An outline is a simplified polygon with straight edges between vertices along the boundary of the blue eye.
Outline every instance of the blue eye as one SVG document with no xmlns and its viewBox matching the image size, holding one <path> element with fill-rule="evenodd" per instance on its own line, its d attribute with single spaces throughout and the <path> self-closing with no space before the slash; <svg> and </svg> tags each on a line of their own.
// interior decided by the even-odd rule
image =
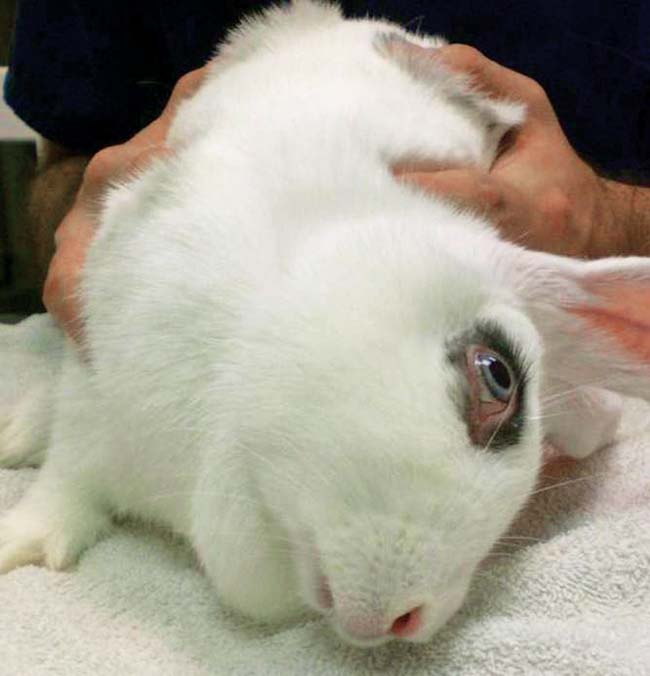
<svg viewBox="0 0 650 676">
<path fill-rule="evenodd" d="M 474 364 L 479 374 L 491 395 L 496 399 L 502 402 L 506 403 L 512 398 L 514 387 L 514 380 L 510 368 L 500 357 L 493 353 L 477 351 L 474 356 Z"/>
</svg>

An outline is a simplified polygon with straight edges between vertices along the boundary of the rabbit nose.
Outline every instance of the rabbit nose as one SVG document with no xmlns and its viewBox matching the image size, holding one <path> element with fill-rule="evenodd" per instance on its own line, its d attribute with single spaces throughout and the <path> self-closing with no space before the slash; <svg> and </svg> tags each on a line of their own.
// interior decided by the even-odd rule
<svg viewBox="0 0 650 676">
<path fill-rule="evenodd" d="M 360 640 L 372 640 L 386 637 L 392 635 L 398 638 L 407 638 L 413 636 L 421 626 L 421 605 L 395 618 L 388 628 L 384 616 L 380 615 L 374 616 L 365 616 L 348 618 L 343 624 L 344 629 L 353 637 Z"/>
<path fill-rule="evenodd" d="M 421 606 L 418 606 L 403 614 L 396 618 L 391 625 L 390 629 L 390 633 L 395 636 L 401 638 L 405 638 L 414 635 L 421 625 Z"/>
<path fill-rule="evenodd" d="M 363 615 L 345 618 L 341 623 L 343 630 L 353 638 L 362 641 L 382 638 L 387 635 L 385 619 L 382 615 Z"/>
</svg>

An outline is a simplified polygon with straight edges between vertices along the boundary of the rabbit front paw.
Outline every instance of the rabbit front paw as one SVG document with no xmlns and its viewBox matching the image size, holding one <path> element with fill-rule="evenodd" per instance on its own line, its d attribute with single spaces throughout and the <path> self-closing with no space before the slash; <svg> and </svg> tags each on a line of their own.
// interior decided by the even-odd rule
<svg viewBox="0 0 650 676">
<path fill-rule="evenodd" d="M 547 438 L 562 454 L 580 460 L 586 458 L 594 452 L 610 444 L 615 440 L 625 401 L 617 393 L 593 387 L 585 387 L 575 388 L 567 387 L 567 394 L 558 398 L 545 412 Z"/>
<path fill-rule="evenodd" d="M 37 500 L 28 495 L 14 508 L 0 517 L 0 574 L 7 573 L 15 568 L 31 564 L 44 565 L 51 570 L 63 570 L 75 563 L 82 551 L 95 542 L 109 527 L 109 518 L 89 505 L 62 499 L 58 496 L 52 500 L 44 500 L 42 496 Z"/>
<path fill-rule="evenodd" d="M 0 401 L 0 468 L 15 468 L 23 466 L 34 466 L 39 465 L 44 461 L 45 449 L 48 441 L 50 416 L 47 410 L 50 404 L 50 395 L 48 389 L 36 387 L 27 392 L 23 392 L 19 400 L 10 404 L 6 401 Z"/>
</svg>

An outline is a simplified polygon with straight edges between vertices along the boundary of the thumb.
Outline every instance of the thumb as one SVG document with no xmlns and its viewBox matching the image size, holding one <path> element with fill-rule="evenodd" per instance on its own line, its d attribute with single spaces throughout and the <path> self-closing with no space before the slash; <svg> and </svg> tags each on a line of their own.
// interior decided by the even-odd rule
<svg viewBox="0 0 650 676">
<path fill-rule="evenodd" d="M 401 180 L 418 186 L 428 193 L 447 198 L 456 203 L 489 214 L 499 210 L 502 206 L 504 201 L 504 189 L 500 182 L 493 179 L 488 173 L 475 169 L 454 169 L 431 172 L 397 172 L 396 176 Z"/>
</svg>

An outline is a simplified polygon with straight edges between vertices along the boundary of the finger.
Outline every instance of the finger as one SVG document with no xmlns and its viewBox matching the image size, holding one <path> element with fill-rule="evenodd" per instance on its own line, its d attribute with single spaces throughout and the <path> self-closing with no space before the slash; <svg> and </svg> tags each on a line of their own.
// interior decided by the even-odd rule
<svg viewBox="0 0 650 676">
<path fill-rule="evenodd" d="M 80 345 L 83 341 L 83 324 L 81 318 L 81 310 L 76 292 L 78 285 L 80 272 L 83 261 L 83 251 L 79 249 L 73 252 L 67 251 L 67 258 L 62 258 L 61 253 L 55 253 L 49 268 L 43 291 L 43 302 L 47 310 L 54 318 L 67 335 Z"/>
<path fill-rule="evenodd" d="M 130 173 L 140 171 L 150 163 L 154 157 L 170 152 L 161 139 L 159 144 L 143 145 L 130 142 L 117 146 L 108 147 L 98 152 L 90 161 L 86 168 L 82 185 L 79 192 L 79 199 L 86 201 L 95 199 L 105 191 L 108 186 L 121 180 Z"/>
<path fill-rule="evenodd" d="M 169 123 L 159 117 L 142 129 L 126 142 L 127 145 L 145 147 L 164 142 Z M 165 115 L 164 112 L 160 115 Z"/>
<path fill-rule="evenodd" d="M 55 232 L 56 249 L 50 264 L 43 290 L 43 301 L 46 308 L 68 335 L 77 342 L 82 340 L 83 329 L 77 292 L 82 269 L 88 248 L 95 232 L 95 220 L 82 209 L 74 207 L 64 219 Z"/>
<path fill-rule="evenodd" d="M 149 166 L 153 160 L 161 158 L 172 154 L 172 149 L 162 143 L 139 148 L 139 151 L 129 155 L 128 159 L 125 162 L 122 173 L 122 178 L 127 174 L 137 174 Z"/>
<path fill-rule="evenodd" d="M 162 133 L 166 136 L 168 130 L 179 106 L 183 101 L 191 97 L 197 90 L 203 82 L 207 74 L 207 66 L 191 71 L 182 76 L 176 84 L 173 90 L 169 100 L 158 121 L 160 123 Z"/>
<path fill-rule="evenodd" d="M 555 120 L 555 114 L 548 98 L 543 88 L 535 80 L 492 61 L 475 48 L 461 44 L 452 44 L 436 49 L 436 59 L 453 70 L 466 73 L 479 88 L 494 97 L 518 100 L 526 104 L 529 119 L 538 119 L 544 121 Z"/>
<path fill-rule="evenodd" d="M 169 103 L 175 103 L 180 100 L 190 97 L 199 87 L 201 85 L 207 74 L 207 66 L 190 71 L 180 78 L 174 87 Z"/>
<path fill-rule="evenodd" d="M 487 173 L 472 169 L 454 169 L 445 171 L 396 173 L 401 180 L 417 185 L 426 191 L 436 195 L 448 198 L 455 202 L 486 213 L 491 213 L 501 208 L 504 198 L 502 186 L 491 178 Z"/>
<path fill-rule="evenodd" d="M 178 80 L 167 103 L 160 116 L 133 136 L 125 145 L 144 148 L 164 144 L 169 128 L 174 118 L 177 109 L 181 102 L 193 95 L 203 82 L 207 74 L 207 66 L 189 72 Z"/>
<path fill-rule="evenodd" d="M 167 132 L 176 109 L 181 101 L 191 96 L 198 88 L 203 81 L 207 73 L 207 66 L 189 72 L 178 81 L 165 108 L 159 117 L 136 134 L 126 143 L 105 148 L 97 153 L 91 160 L 86 170 L 85 182 L 89 184 L 90 190 L 94 186 L 103 187 L 106 183 L 118 178 L 124 169 L 137 170 L 147 165 L 152 157 L 164 151 L 164 146 Z"/>
<path fill-rule="evenodd" d="M 473 169 L 460 169 L 428 173 L 410 173 L 401 175 L 399 179 L 418 185 L 426 192 L 449 200 L 459 206 L 470 209 L 485 218 L 498 229 L 505 239 L 523 245 L 529 245 L 536 240 L 537 234 L 535 226 L 536 220 L 525 195 L 506 181 L 502 181 L 490 174 Z"/>
<path fill-rule="evenodd" d="M 101 150 L 92 157 L 86 168 L 82 185 L 80 191 L 80 198 L 94 197 L 98 191 L 103 191 L 109 184 L 117 179 L 124 171 L 124 167 L 129 165 L 142 151 L 142 146 L 128 143 L 108 147 Z"/>
</svg>

